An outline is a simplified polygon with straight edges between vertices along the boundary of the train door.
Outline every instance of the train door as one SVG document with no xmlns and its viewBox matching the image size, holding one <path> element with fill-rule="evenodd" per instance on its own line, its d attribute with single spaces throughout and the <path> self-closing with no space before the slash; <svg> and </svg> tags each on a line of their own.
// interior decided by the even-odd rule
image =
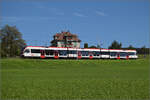
<svg viewBox="0 0 150 100">
<path fill-rule="evenodd" d="M 41 57 L 40 55 L 41 58 L 45 58 L 45 51 L 44 50 L 40 50 Z"/>
<path fill-rule="evenodd" d="M 78 51 L 78 59 L 81 59 L 81 51 Z"/>
<path fill-rule="evenodd" d="M 129 54 L 127 52 L 126 57 L 127 61 L 129 58 Z"/>
<path fill-rule="evenodd" d="M 57 59 L 59 58 L 58 53 L 58 51 L 54 51 L 54 58 Z"/>
<path fill-rule="evenodd" d="M 120 53 L 118 51 L 117 55 L 117 59 L 120 59 Z"/>
<path fill-rule="evenodd" d="M 93 59 L 93 53 L 91 52 L 89 52 L 89 59 Z"/>
</svg>

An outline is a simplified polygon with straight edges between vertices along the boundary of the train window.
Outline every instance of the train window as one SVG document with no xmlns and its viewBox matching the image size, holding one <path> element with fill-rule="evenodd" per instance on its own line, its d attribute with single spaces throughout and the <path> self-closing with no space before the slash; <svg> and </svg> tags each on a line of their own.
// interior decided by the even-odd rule
<svg viewBox="0 0 150 100">
<path fill-rule="evenodd" d="M 87 51 L 81 51 L 82 56 L 88 56 L 89 52 Z"/>
<path fill-rule="evenodd" d="M 45 50 L 45 54 L 48 55 L 49 55 L 49 50 Z"/>
<path fill-rule="evenodd" d="M 73 54 L 77 54 L 77 50 L 76 52 L 74 49 Z"/>
<path fill-rule="evenodd" d="M 69 54 L 77 54 L 77 51 L 75 50 L 69 50 Z"/>
<path fill-rule="evenodd" d="M 110 55 L 113 56 L 117 56 L 118 53 L 116 52 L 110 52 Z"/>
<path fill-rule="evenodd" d="M 134 52 L 128 52 L 128 55 L 136 55 L 136 53 Z"/>
<path fill-rule="evenodd" d="M 31 53 L 40 53 L 40 49 L 31 49 Z"/>
<path fill-rule="evenodd" d="M 67 54 L 67 50 L 59 50 L 59 55 L 63 55 L 66 56 Z"/>
<path fill-rule="evenodd" d="M 127 53 L 125 52 L 120 52 L 120 56 L 127 56 Z"/>
<path fill-rule="evenodd" d="M 53 55 L 54 54 L 54 50 L 45 50 L 46 55 Z"/>
<path fill-rule="evenodd" d="M 30 51 L 31 50 L 27 49 L 23 52 L 25 53 L 29 53 Z"/>
<path fill-rule="evenodd" d="M 107 52 L 101 52 L 101 55 L 109 55 L 111 53 Z"/>
<path fill-rule="evenodd" d="M 55 54 L 54 53 L 54 50 L 50 50 L 49 53 L 51 55 Z"/>
<path fill-rule="evenodd" d="M 97 51 L 93 51 L 93 55 L 95 56 L 99 56 L 100 54 L 101 53 Z"/>
<path fill-rule="evenodd" d="M 74 54 L 77 54 L 77 51 L 74 51 Z"/>
</svg>

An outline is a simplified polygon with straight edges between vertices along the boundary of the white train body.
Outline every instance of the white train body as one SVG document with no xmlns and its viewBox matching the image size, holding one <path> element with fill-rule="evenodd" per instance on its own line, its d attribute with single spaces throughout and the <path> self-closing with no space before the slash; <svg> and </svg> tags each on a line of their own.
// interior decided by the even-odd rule
<svg viewBox="0 0 150 100">
<path fill-rule="evenodd" d="M 50 47 L 34 46 L 27 46 L 23 51 L 22 56 L 26 58 L 54 58 L 56 59 L 61 58 L 65 58 L 82 59 L 135 59 L 139 57 L 136 54 L 136 50 L 129 50 L 113 49 L 103 49 L 87 48 L 73 48 L 57 47 Z"/>
</svg>

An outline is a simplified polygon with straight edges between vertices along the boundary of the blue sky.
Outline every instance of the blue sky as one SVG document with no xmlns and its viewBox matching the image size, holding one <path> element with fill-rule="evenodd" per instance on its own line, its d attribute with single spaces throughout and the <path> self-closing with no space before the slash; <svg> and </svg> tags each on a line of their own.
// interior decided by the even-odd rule
<svg viewBox="0 0 150 100">
<path fill-rule="evenodd" d="M 68 30 L 72 33 L 77 34 L 82 41 L 80 46 L 83 47 L 83 45 L 86 41 L 90 45 L 96 45 L 101 43 L 102 48 L 107 48 L 113 40 L 117 40 L 117 41 L 122 43 L 123 47 L 127 47 L 131 44 L 135 47 L 140 47 L 144 45 L 149 48 L 150 27 L 149 25 L 150 19 L 149 21 L 150 15 L 150 2 L 147 0 L 130 0 L 132 1 L 126 0 L 121 1 L 117 0 L 106 0 L 108 1 L 100 0 L 89 0 L 85 2 L 84 0 L 79 1 L 71 0 L 72 1 L 58 0 L 56 1 L 52 0 L 48 0 L 44 1 L 40 0 L 31 0 L 33 1 L 25 0 L 2 0 L 0 5 L 1 9 L 1 27 L 7 24 L 11 25 L 15 25 L 23 35 L 23 39 L 25 39 L 28 45 L 49 45 L 53 35 L 58 32 L 60 32 L 63 30 Z"/>
</svg>

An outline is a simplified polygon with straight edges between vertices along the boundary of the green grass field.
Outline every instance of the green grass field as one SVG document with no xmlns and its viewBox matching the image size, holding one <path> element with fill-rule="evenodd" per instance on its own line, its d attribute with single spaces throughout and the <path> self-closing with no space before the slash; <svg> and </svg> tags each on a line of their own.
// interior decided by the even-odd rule
<svg viewBox="0 0 150 100">
<path fill-rule="evenodd" d="M 0 81 L 1 87 L 1 100 L 8 99 L 30 100 L 35 99 L 33 100 L 64 99 L 103 99 L 101 100 L 108 99 L 118 99 L 125 100 L 136 99 L 140 100 L 145 99 L 150 99 L 150 86 L 149 75 L 150 77 L 149 68 L 149 59 L 125 60 L 67 60 L 33 59 L 21 59 L 1 59 L 1 83 Z"/>
</svg>

